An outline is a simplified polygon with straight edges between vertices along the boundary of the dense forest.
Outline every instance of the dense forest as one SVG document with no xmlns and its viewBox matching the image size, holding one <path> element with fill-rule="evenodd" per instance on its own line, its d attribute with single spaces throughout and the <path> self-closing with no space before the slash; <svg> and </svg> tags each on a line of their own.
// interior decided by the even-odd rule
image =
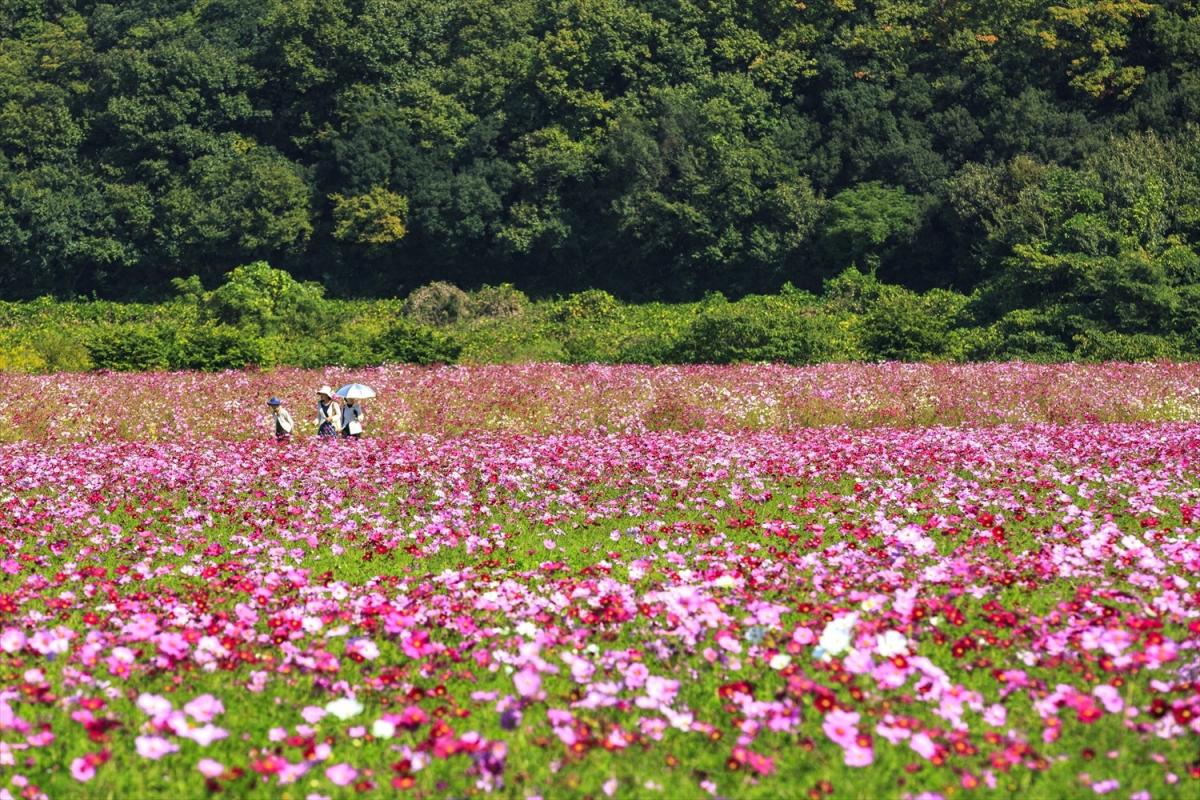
<svg viewBox="0 0 1200 800">
<path fill-rule="evenodd" d="M 774 291 L 786 283 L 814 290 L 849 266 L 916 291 L 942 286 L 973 295 L 983 323 L 1011 314 L 1101 317 L 1120 331 L 1170 333 L 1200 311 L 1200 68 L 1200 3 L 1195 0 L 875 0 L 120 0 L 0 0 L 0 298 L 69 297 L 152 300 L 171 294 L 172 279 L 194 276 L 213 288 L 237 265 L 260 260 L 326 286 L 331 297 L 401 296 L 435 278 L 470 287 L 508 282 L 536 296 L 600 287 L 625 300 L 678 300 Z"/>
</svg>

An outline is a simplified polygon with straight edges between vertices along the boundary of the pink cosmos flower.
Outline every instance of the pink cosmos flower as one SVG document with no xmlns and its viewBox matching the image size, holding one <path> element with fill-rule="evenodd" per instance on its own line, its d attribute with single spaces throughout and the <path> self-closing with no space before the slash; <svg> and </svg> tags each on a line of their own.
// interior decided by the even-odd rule
<svg viewBox="0 0 1200 800">
<path fill-rule="evenodd" d="M 25 634 L 20 630 L 12 628 L 6 628 L 0 635 L 0 647 L 4 652 L 12 654 L 18 652 L 25 647 L 27 640 Z"/>
<path fill-rule="evenodd" d="M 516 689 L 519 695 L 527 698 L 536 695 L 540 689 L 541 685 L 541 678 L 539 674 L 536 670 L 526 666 L 514 673 L 513 678 Z"/>
<path fill-rule="evenodd" d="M 314 725 L 327 715 L 328 712 L 323 708 L 315 706 L 306 706 L 300 712 L 303 719 L 308 723 Z"/>
<path fill-rule="evenodd" d="M 148 716 L 154 719 L 158 719 L 165 718 L 173 709 L 171 702 L 160 696 L 152 694 L 143 693 L 138 698 L 136 704 L 139 709 Z"/>
<path fill-rule="evenodd" d="M 159 736 L 138 736 L 135 740 L 135 749 L 139 756 L 152 760 L 158 760 L 168 754 L 179 751 L 179 746 Z"/>
<path fill-rule="evenodd" d="M 340 763 L 329 767 L 325 771 L 325 776 L 333 783 L 338 786 L 345 786 L 351 783 L 358 776 L 358 771 L 350 765 L 345 763 Z"/>
<path fill-rule="evenodd" d="M 203 758 L 197 764 L 197 768 L 206 778 L 215 778 L 224 773 L 225 769 L 224 765 L 214 759 L 208 758 Z"/>
<path fill-rule="evenodd" d="M 642 662 L 635 662 L 627 667 L 624 674 L 624 680 L 627 687 L 631 689 L 637 689 L 644 685 L 650 673 L 647 667 Z"/>
<path fill-rule="evenodd" d="M 861 716 L 855 712 L 848 712 L 836 709 L 826 715 L 822 724 L 822 729 L 829 738 L 843 748 L 848 748 L 853 745 L 858 734 L 857 726 Z"/>
<path fill-rule="evenodd" d="M 193 741 L 203 747 L 207 747 L 214 742 L 227 738 L 229 734 L 226 730 L 215 726 L 211 724 L 207 724 L 193 729 L 188 730 L 185 735 Z"/>
<path fill-rule="evenodd" d="M 96 771 L 94 766 L 88 758 L 84 757 L 77 757 L 70 763 L 70 771 L 73 778 L 80 782 L 89 782 L 95 775 Z"/>
<path fill-rule="evenodd" d="M 1124 703 L 1119 692 L 1114 686 L 1103 684 L 1093 688 L 1092 694 L 1101 701 L 1101 703 L 1108 712 L 1113 714 L 1120 713 L 1124 708 Z"/>
<path fill-rule="evenodd" d="M 844 762 L 846 766 L 857 767 L 866 767 L 873 763 L 874 757 L 872 748 L 864 748 L 852 743 L 850 746 L 845 748 L 844 753 Z"/>
<path fill-rule="evenodd" d="M 936 754 L 937 750 L 936 745 L 928 735 L 922 732 L 913 735 L 910 740 L 910 747 L 922 757 L 926 759 L 930 759 Z"/>
<path fill-rule="evenodd" d="M 203 723 L 211 722 L 215 717 L 225 711 L 225 707 L 221 701 L 210 694 L 204 694 L 184 705 L 183 710 L 190 716 L 198 722 Z"/>
<path fill-rule="evenodd" d="M 651 675 L 647 679 L 644 687 L 646 696 L 650 700 L 657 706 L 664 706 L 672 703 L 679 689 L 679 681 Z"/>
</svg>

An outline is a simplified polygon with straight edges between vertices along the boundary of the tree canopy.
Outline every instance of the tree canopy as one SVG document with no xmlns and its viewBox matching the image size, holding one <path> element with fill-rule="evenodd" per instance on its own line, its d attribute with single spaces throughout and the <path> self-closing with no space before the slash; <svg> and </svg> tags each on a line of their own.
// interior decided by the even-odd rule
<svg viewBox="0 0 1200 800">
<path fill-rule="evenodd" d="M 852 264 L 911 289 L 950 288 L 970 294 L 979 317 L 993 322 L 1035 307 L 1053 315 L 1066 337 L 1075 317 L 1102 314 L 1122 330 L 1164 332 L 1191 323 L 1200 289 L 1200 47 L 1198 0 L 1017 0 L 989 3 L 917 0 L 201 0 L 0 0 L 0 297 L 75 296 L 151 300 L 171 293 L 171 279 L 194 277 L 215 288 L 236 265 L 262 261 L 326 286 L 330 296 L 397 296 L 436 278 L 467 286 L 510 283 L 537 295 L 599 287 L 626 299 L 693 299 L 715 289 L 732 295 L 776 290 L 786 282 L 811 290 Z"/>
</svg>

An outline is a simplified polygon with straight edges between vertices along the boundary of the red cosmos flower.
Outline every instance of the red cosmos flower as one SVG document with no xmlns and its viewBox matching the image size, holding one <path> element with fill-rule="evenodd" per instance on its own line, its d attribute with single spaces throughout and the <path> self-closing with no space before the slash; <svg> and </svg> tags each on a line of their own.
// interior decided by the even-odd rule
<svg viewBox="0 0 1200 800">
<path fill-rule="evenodd" d="M 720 686 L 717 691 L 718 696 L 723 699 L 729 699 L 738 694 L 742 694 L 753 697 L 753 685 L 745 681 L 738 681 Z"/>
<path fill-rule="evenodd" d="M 251 765 L 251 769 L 258 774 L 266 776 L 274 775 L 286 766 L 286 761 L 280 757 L 273 754 L 270 754 L 263 757 L 252 760 Z"/>
<path fill-rule="evenodd" d="M 814 699 L 813 704 L 816 709 L 824 713 L 831 711 L 836 707 L 836 702 L 832 694 L 818 694 Z"/>
</svg>

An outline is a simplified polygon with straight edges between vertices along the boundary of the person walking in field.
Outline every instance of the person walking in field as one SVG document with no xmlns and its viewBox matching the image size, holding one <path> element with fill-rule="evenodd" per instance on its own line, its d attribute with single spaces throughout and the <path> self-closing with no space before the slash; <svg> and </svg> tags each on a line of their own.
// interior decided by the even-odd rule
<svg viewBox="0 0 1200 800">
<path fill-rule="evenodd" d="M 267 401 L 267 405 L 271 408 L 273 420 L 275 424 L 275 436 L 277 440 L 282 441 L 290 439 L 294 427 L 294 423 L 290 414 L 282 405 L 282 401 L 276 397 L 272 397 Z"/>
<path fill-rule="evenodd" d="M 342 426 L 341 431 L 343 437 L 358 439 L 364 431 L 362 423 L 366 418 L 360 401 L 353 399 L 347 399 L 341 415 Z"/>
<path fill-rule="evenodd" d="M 326 384 L 318 390 L 317 416 L 316 420 L 317 428 L 317 435 L 322 438 L 336 437 L 342 426 L 342 411 L 335 400 L 333 390 Z"/>
</svg>

